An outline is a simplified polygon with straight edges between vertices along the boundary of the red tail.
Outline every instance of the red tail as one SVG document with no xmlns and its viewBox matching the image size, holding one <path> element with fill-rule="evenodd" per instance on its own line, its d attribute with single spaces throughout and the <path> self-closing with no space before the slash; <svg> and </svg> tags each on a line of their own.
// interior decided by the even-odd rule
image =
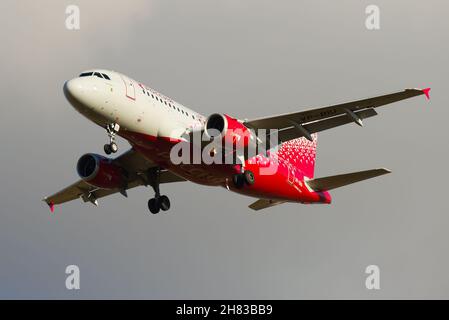
<svg viewBox="0 0 449 320">
<path fill-rule="evenodd" d="M 314 172 L 316 156 L 317 138 L 317 133 L 311 135 L 314 140 L 310 141 L 303 137 L 301 138 L 291 140 L 286 142 L 282 144 L 279 151 L 279 155 L 293 166 L 303 173 L 304 176 L 310 179 L 314 177 Z"/>
</svg>

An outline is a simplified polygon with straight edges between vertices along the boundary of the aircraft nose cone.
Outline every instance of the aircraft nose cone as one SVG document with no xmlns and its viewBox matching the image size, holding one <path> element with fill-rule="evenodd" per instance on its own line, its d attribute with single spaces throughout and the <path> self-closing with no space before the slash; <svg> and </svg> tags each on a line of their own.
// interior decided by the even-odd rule
<svg viewBox="0 0 449 320">
<path fill-rule="evenodd" d="M 83 90 L 82 82 L 77 79 L 73 79 L 65 82 L 63 88 L 64 93 L 67 99 L 72 102 L 74 100 L 79 100 Z"/>
<path fill-rule="evenodd" d="M 99 112 L 99 107 L 105 103 L 105 96 L 104 91 L 102 87 L 100 87 L 101 83 L 95 79 L 79 77 L 66 81 L 63 86 L 63 91 L 66 98 L 73 107 L 78 111 L 87 116 L 94 114 Z"/>
</svg>

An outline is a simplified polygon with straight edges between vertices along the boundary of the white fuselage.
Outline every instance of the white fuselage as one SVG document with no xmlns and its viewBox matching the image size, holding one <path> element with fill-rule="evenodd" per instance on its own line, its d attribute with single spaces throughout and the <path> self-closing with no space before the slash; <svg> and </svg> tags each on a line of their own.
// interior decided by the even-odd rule
<svg viewBox="0 0 449 320">
<path fill-rule="evenodd" d="M 64 85 L 64 92 L 67 98 L 76 110 L 95 123 L 103 127 L 110 123 L 118 123 L 121 131 L 126 131 L 143 134 L 155 137 L 174 138 L 180 138 L 183 133 L 190 129 L 202 127 L 205 121 L 205 117 L 182 105 L 154 90 L 122 74 L 107 70 L 95 70 L 84 72 L 78 77 L 68 81 Z"/>
</svg>

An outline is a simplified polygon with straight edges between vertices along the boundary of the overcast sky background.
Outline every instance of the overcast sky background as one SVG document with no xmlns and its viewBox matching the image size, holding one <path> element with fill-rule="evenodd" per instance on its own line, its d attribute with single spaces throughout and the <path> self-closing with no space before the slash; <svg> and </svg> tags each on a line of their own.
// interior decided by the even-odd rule
<svg viewBox="0 0 449 320">
<path fill-rule="evenodd" d="M 0 2 L 1 71 L 0 150 L 0 298 L 166 298 L 189 299 L 203 298 L 290 299 L 315 298 L 449 298 L 449 206 L 447 201 L 449 117 L 448 81 L 449 44 L 448 1 L 348 1 L 239 1 L 42 1 L 4 0 Z M 246 207 L 254 200 L 216 188 L 186 183 L 163 185 L 161 191 L 171 197 L 172 207 L 168 214 L 149 215 L 146 202 L 153 194 L 151 189 L 142 188 L 130 191 L 128 200 L 117 194 L 101 201 L 98 208 L 78 200 L 56 208 L 53 216 L 41 199 L 78 179 L 75 168 L 78 157 L 87 152 L 101 153 L 107 134 L 75 111 L 63 97 L 63 82 L 92 67 L 114 69 L 142 82 L 205 115 L 220 111 L 245 119 L 358 99 L 413 87 L 432 87 L 430 103 L 423 96 L 378 109 L 379 116 L 365 121 L 364 129 L 352 124 L 319 134 L 316 177 L 379 167 L 391 168 L 393 174 L 333 191 L 332 206 L 289 204 L 277 206 L 258 214 Z M 365 6 L 376 3 L 381 9 L 381 30 L 369 32 L 365 27 Z M 65 28 L 65 7 L 71 3 L 81 7 L 81 31 L 70 31 Z M 365 288 L 365 267 L 372 264 L 381 267 L 381 290 L 371 292 Z M 65 266 L 76 263 L 81 270 L 81 290 L 65 290 Z M 127 142 L 120 139 L 121 152 L 128 148 Z"/>
</svg>

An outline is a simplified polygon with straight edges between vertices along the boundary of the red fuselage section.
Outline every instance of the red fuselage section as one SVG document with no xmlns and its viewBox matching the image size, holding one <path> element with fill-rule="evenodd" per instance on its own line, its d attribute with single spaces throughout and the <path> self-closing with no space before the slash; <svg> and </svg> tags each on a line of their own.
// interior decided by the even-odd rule
<svg viewBox="0 0 449 320">
<path fill-rule="evenodd" d="M 327 191 L 315 192 L 306 185 L 305 180 L 313 178 L 314 172 L 316 149 L 316 134 L 312 142 L 304 138 L 295 139 L 284 143 L 275 151 L 268 151 L 266 156 L 261 154 L 249 159 L 244 162 L 244 169 L 253 171 L 255 178 L 255 183 L 251 185 L 246 185 L 242 188 L 236 188 L 232 182 L 232 178 L 235 174 L 240 172 L 240 165 L 224 164 L 173 164 L 170 159 L 170 152 L 172 147 L 179 142 L 172 139 L 122 131 L 119 134 L 130 142 L 136 150 L 152 161 L 163 167 L 188 180 L 196 183 L 211 186 L 221 186 L 238 193 L 253 197 L 304 203 L 331 203 L 331 196 Z"/>
</svg>

